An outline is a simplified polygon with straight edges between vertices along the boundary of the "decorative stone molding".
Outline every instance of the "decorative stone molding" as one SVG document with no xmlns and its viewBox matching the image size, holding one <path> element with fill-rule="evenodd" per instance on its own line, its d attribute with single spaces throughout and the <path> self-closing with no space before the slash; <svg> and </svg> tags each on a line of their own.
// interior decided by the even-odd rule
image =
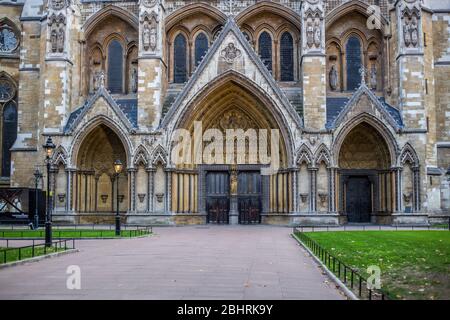
<svg viewBox="0 0 450 320">
<path fill-rule="evenodd" d="M 309 195 L 308 193 L 301 193 L 300 195 L 301 201 L 303 204 L 306 203 L 307 203 Z"/>
<path fill-rule="evenodd" d="M 234 43 L 232 42 L 230 42 L 226 47 L 226 48 L 221 51 L 221 56 L 227 63 L 231 64 L 237 59 L 241 57 L 242 55 L 241 51 L 237 48 L 236 48 Z"/>
<path fill-rule="evenodd" d="M 303 2 L 302 15 L 302 20 L 303 24 L 302 31 L 302 45 L 303 53 L 306 54 L 312 53 L 317 54 L 324 54 L 325 48 L 325 30 L 324 7 L 323 0 L 306 0 Z"/>
<path fill-rule="evenodd" d="M 162 203 L 164 198 L 164 194 L 162 193 L 158 193 L 155 195 L 158 203 Z"/>
<path fill-rule="evenodd" d="M 145 199 L 146 194 L 142 193 L 140 193 L 138 194 L 139 202 L 142 203 L 143 203 Z"/>
</svg>

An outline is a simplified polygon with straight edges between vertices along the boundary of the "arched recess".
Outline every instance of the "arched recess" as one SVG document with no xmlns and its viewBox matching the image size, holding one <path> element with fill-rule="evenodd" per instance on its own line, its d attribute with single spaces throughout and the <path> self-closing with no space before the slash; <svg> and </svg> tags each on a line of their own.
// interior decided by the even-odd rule
<svg viewBox="0 0 450 320">
<path fill-rule="evenodd" d="M 0 49 L 0 54 L 5 55 L 14 55 L 18 53 L 18 49 L 20 44 L 21 34 L 20 30 L 12 20 L 11 21 L 8 17 L 0 18 L 0 32 L 3 38 L 7 38 L 8 41 L 2 41 L 2 46 Z"/>
<path fill-rule="evenodd" d="M 298 170 L 296 173 L 296 178 L 298 189 L 295 193 L 298 197 L 297 202 L 297 212 L 311 212 L 311 204 L 312 194 L 311 181 L 312 169 L 314 161 L 314 156 L 309 147 L 304 143 L 300 148 L 297 153 L 296 162 Z"/>
<path fill-rule="evenodd" d="M 68 161 L 68 157 L 66 149 L 62 146 L 58 146 L 54 152 L 52 163 L 53 180 L 52 182 L 53 186 L 52 188 L 54 191 L 52 204 L 54 209 L 56 213 L 68 211 L 68 204 L 70 200 L 69 195 L 70 192 L 68 188 L 68 178 L 69 172 L 67 171 Z"/>
<path fill-rule="evenodd" d="M 166 18 L 165 23 L 165 29 L 169 30 L 176 25 L 181 21 L 196 14 L 205 14 L 209 16 L 213 19 L 218 21 L 222 25 L 226 23 L 227 17 L 224 13 L 215 7 L 205 3 L 190 3 L 192 4 L 185 5 L 181 7 L 173 12 Z"/>
<path fill-rule="evenodd" d="M 419 212 L 421 208 L 420 181 L 420 161 L 418 156 L 411 144 L 407 143 L 402 149 L 399 158 L 399 163 L 401 170 L 399 173 L 400 187 L 400 203 L 399 208 L 401 212 L 409 213 L 414 212 Z"/>
<path fill-rule="evenodd" d="M 396 142 L 388 137 L 388 129 L 379 126 L 380 124 L 368 118 L 359 118 L 347 129 L 342 131 L 336 140 L 334 149 L 336 153 L 338 169 L 335 190 L 338 200 L 338 210 L 346 217 L 348 222 L 361 223 L 378 223 L 387 224 L 392 222 L 391 213 L 396 211 L 398 199 L 396 186 L 398 182 L 395 165 L 397 154 Z"/>
<path fill-rule="evenodd" d="M 294 175 L 289 164 L 293 164 L 292 138 L 284 119 L 271 99 L 258 87 L 242 75 L 234 71 L 227 71 L 203 88 L 167 126 L 179 129 L 185 129 L 184 134 L 194 137 L 196 125 L 202 124 L 202 133 L 215 134 L 216 143 L 212 144 L 212 136 L 202 136 L 206 140 L 200 145 L 196 146 L 193 140 L 182 152 L 187 155 L 184 164 L 176 165 L 171 174 L 169 184 L 172 188 L 171 211 L 182 213 L 198 210 L 203 212 L 208 210 L 206 195 L 207 190 L 196 188 L 199 184 L 204 185 L 207 173 L 213 170 L 222 170 L 227 177 L 232 163 L 237 163 L 238 172 L 250 170 L 260 178 L 264 186 L 256 201 L 261 201 L 262 211 L 267 213 L 282 214 L 292 213 L 296 205 L 293 196 L 293 184 Z M 259 152 L 274 159 L 278 158 L 280 170 L 271 176 L 261 177 L 262 164 Z M 227 130 L 242 130 L 238 136 L 241 140 L 241 145 L 244 150 L 237 151 L 238 143 L 238 137 L 228 135 L 233 142 L 233 152 L 226 148 Z M 272 129 L 278 130 L 280 138 L 279 143 L 274 143 L 270 141 Z M 179 141 L 178 132 L 169 133 L 170 141 Z M 267 150 L 259 142 L 259 137 L 268 143 Z M 260 130 L 267 130 L 267 140 L 262 137 Z M 199 159 L 197 149 L 203 150 L 203 157 Z M 171 147 L 175 148 L 179 143 L 173 143 Z"/>
<path fill-rule="evenodd" d="M 137 49 L 130 49 L 138 43 L 139 36 L 138 31 L 139 27 L 138 18 L 129 11 L 114 5 L 108 5 L 87 19 L 83 26 L 84 34 L 84 41 L 82 45 L 83 58 L 81 63 L 83 64 L 81 79 L 82 79 L 82 90 L 84 94 L 94 93 L 99 87 L 98 79 L 101 71 L 105 74 L 106 85 L 109 85 L 110 61 L 109 51 L 110 43 L 118 41 L 122 48 L 120 57 L 115 57 L 120 61 L 112 66 L 118 65 L 115 74 L 122 77 L 120 89 L 120 94 L 134 93 L 135 90 L 133 82 L 136 77 L 133 73 L 136 68 L 137 72 Z"/>
</svg>

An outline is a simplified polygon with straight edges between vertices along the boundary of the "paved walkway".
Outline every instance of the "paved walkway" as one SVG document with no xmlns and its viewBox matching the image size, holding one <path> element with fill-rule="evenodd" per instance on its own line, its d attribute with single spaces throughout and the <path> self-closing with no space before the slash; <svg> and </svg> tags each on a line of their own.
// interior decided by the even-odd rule
<svg viewBox="0 0 450 320">
<path fill-rule="evenodd" d="M 257 299 L 344 299 L 343 295 L 338 291 L 301 247 L 290 236 L 291 228 L 264 226 L 200 226 L 192 227 L 154 228 L 155 235 L 146 238 L 114 240 L 81 240 L 76 243 L 81 252 L 10 268 L 0 269 L 0 299 Z M 67 290 L 66 285 L 66 268 L 71 265 L 78 265 L 81 269 L 81 290 Z"/>
</svg>

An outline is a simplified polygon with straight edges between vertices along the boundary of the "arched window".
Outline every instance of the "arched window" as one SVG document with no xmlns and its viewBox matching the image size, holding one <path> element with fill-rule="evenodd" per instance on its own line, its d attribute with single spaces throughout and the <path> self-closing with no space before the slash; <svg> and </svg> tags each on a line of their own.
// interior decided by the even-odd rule
<svg viewBox="0 0 450 320">
<path fill-rule="evenodd" d="M 282 33 L 280 44 L 280 58 L 281 78 L 280 76 L 281 81 L 294 81 L 294 53 L 293 38 L 289 32 Z"/>
<path fill-rule="evenodd" d="M 124 59 L 122 46 L 119 41 L 114 40 L 109 44 L 108 51 L 108 89 L 113 93 L 123 93 L 123 59 Z"/>
<path fill-rule="evenodd" d="M 346 62 L 347 68 L 346 66 L 347 74 L 347 90 L 356 90 L 360 86 L 361 82 L 360 69 L 362 65 L 361 56 L 362 55 L 361 48 L 361 43 L 357 36 L 351 36 L 348 40 L 346 47 Z"/>
<path fill-rule="evenodd" d="M 208 50 L 208 39 L 204 33 L 202 32 L 196 37 L 195 44 L 195 66 L 198 66 L 206 54 Z"/>
<path fill-rule="evenodd" d="M 182 83 L 186 82 L 187 78 L 187 74 L 186 51 L 187 48 L 186 43 L 186 38 L 182 34 L 178 34 L 174 42 L 174 83 Z"/>
<path fill-rule="evenodd" d="M 263 63 L 265 64 L 269 71 L 272 71 L 272 41 L 271 36 L 266 32 L 262 32 L 259 38 L 259 55 Z"/>
<path fill-rule="evenodd" d="M 14 144 L 17 137 L 17 110 L 14 102 L 10 101 L 4 106 L 3 115 L 2 146 L 2 177 L 9 177 L 11 173 L 10 166 L 11 168 L 11 154 L 10 150 Z"/>
</svg>

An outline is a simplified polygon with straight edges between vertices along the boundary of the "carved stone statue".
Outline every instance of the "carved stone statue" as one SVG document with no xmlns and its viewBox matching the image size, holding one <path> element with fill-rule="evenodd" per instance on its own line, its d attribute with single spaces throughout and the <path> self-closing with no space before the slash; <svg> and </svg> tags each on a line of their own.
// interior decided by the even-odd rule
<svg viewBox="0 0 450 320">
<path fill-rule="evenodd" d="M 411 36 L 411 44 L 416 48 L 419 42 L 418 24 L 417 17 L 414 15 L 411 20 L 410 30 Z"/>
<path fill-rule="evenodd" d="M 95 89 L 98 89 L 105 86 L 105 75 L 103 71 L 100 71 L 96 73 L 96 82 L 97 88 Z"/>
<path fill-rule="evenodd" d="M 134 93 L 138 92 L 137 91 L 138 77 L 137 73 L 137 69 L 135 68 L 134 67 L 131 76 L 131 91 Z"/>
<path fill-rule="evenodd" d="M 376 90 L 377 88 L 377 71 L 375 63 L 373 64 L 372 64 L 370 72 L 370 85 L 373 90 Z"/>
<path fill-rule="evenodd" d="M 338 75 L 337 70 L 335 65 L 332 65 L 331 69 L 329 73 L 329 79 L 330 87 L 334 92 L 337 88 L 338 80 Z"/>
<path fill-rule="evenodd" d="M 56 30 L 54 28 L 51 32 L 50 40 L 51 44 L 51 52 L 55 53 L 56 51 L 57 53 L 58 43 L 58 35 Z"/>
<path fill-rule="evenodd" d="M 406 20 L 404 25 L 403 28 L 404 42 L 406 47 L 409 47 L 411 44 L 411 37 L 409 21 L 407 20 Z"/>
<path fill-rule="evenodd" d="M 308 47 L 312 47 L 314 43 L 314 30 L 313 23 L 312 21 L 308 21 L 307 25 L 306 32 L 307 43 Z"/>
<path fill-rule="evenodd" d="M 319 19 L 317 17 L 314 27 L 314 45 L 318 48 L 320 48 L 321 44 L 321 38 L 322 40 L 321 32 L 321 28 Z"/>
<path fill-rule="evenodd" d="M 149 44 L 152 51 L 155 51 L 157 46 L 157 29 L 156 22 L 153 22 L 150 31 L 149 40 Z"/>
<path fill-rule="evenodd" d="M 146 51 L 149 49 L 150 45 L 150 29 L 147 21 L 145 22 L 144 23 L 143 30 L 142 32 L 143 46 Z"/>
<path fill-rule="evenodd" d="M 64 50 L 64 45 L 65 33 L 63 28 L 60 28 L 58 33 L 57 42 L 57 48 L 58 52 L 62 53 Z"/>
</svg>

